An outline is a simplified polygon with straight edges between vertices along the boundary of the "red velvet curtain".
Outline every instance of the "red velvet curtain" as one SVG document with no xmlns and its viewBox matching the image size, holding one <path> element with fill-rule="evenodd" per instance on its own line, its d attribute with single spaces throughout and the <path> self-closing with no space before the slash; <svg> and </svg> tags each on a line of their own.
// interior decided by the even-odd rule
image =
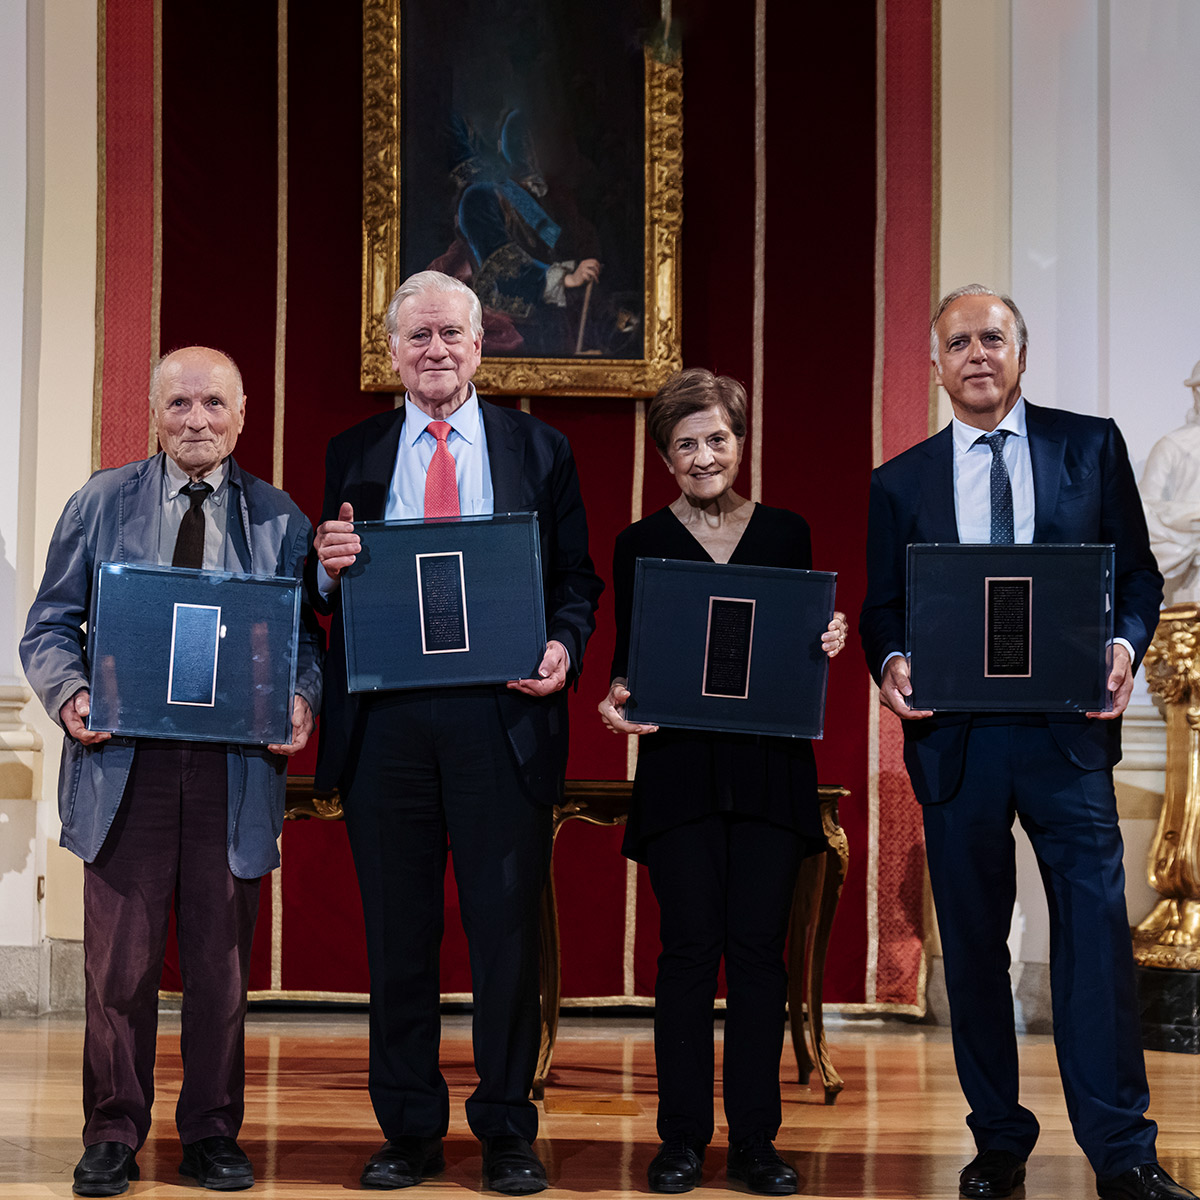
<svg viewBox="0 0 1200 1200">
<path fill-rule="evenodd" d="M 684 362 L 751 380 L 754 360 L 755 170 L 761 154 L 766 169 L 762 499 L 803 513 L 812 524 L 816 567 L 838 571 L 838 604 L 854 624 L 863 593 L 867 485 L 878 406 L 873 390 L 877 304 L 877 5 L 871 0 L 831 5 L 766 4 L 766 135 L 755 144 L 755 9 L 707 0 L 675 0 L 684 54 L 684 213 L 682 256 Z M 313 518 L 319 514 L 327 438 L 391 401 L 358 391 L 361 231 L 361 17 L 358 5 L 290 6 L 287 19 L 286 210 L 279 205 L 276 7 L 211 0 L 161 7 L 161 349 L 198 342 L 228 350 L 242 367 L 248 398 L 247 423 L 236 453 L 244 468 L 272 478 L 276 333 L 284 303 L 283 485 Z M 869 682 L 854 635 L 831 672 L 825 739 L 817 748 L 821 780 L 851 789 L 841 815 L 851 846 L 851 872 L 837 918 L 826 986 L 828 1003 L 914 1004 L 920 941 L 920 892 L 906 891 L 882 857 L 869 889 Z M 344 830 L 339 824 L 298 820 L 284 829 L 282 881 L 265 888 L 254 958 L 254 989 L 292 994 L 366 993 L 361 910 Z M 638 880 L 633 931 L 627 930 L 626 873 L 618 830 L 567 825 L 556 849 L 565 997 L 621 998 L 628 946 L 633 948 L 633 995 L 652 995 L 657 916 L 646 879 Z M 630 520 L 635 461 L 633 400 L 537 397 L 531 411 L 567 434 L 576 451 L 597 568 L 608 576 L 614 537 Z M 887 120 L 927 153 L 911 162 L 908 211 L 888 231 L 913 271 L 930 279 L 932 180 L 931 0 L 886 0 L 885 10 L 911 34 L 901 53 L 888 41 Z M 601 728 L 594 707 L 606 689 L 614 629 L 606 596 L 572 709 L 571 778 L 625 778 L 625 746 Z M 884 990 L 868 995 L 869 930 L 879 929 L 880 888 L 900 889 L 887 899 L 901 969 Z M 445 993 L 469 991 L 464 939 L 450 910 L 443 959 Z M 670 479 L 653 452 L 643 448 L 642 510 L 648 514 L 674 497 Z M 118 111 L 110 83 L 106 119 L 154 129 L 145 89 Z M 104 424 L 135 403 L 135 387 L 119 389 L 105 376 Z M 912 858 L 913 828 L 900 797 L 897 850 Z M 928 314 L 928 286 L 922 296 L 904 295 L 922 325 Z M 122 261 L 111 255 L 105 269 L 117 279 Z M 294 769 L 312 771 L 310 753 Z"/>
</svg>

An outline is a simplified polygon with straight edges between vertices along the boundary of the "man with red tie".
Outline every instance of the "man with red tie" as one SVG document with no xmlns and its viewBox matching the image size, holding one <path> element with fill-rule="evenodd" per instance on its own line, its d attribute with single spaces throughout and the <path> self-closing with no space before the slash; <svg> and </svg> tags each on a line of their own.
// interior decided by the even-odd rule
<svg viewBox="0 0 1200 1200">
<path fill-rule="evenodd" d="M 362 1185 L 382 1189 L 411 1186 L 441 1170 L 449 1115 L 447 1087 L 438 1066 L 440 988 L 438 974 L 447 842 L 453 847 L 457 886 L 472 970 L 474 1054 L 480 1083 L 465 1105 L 469 1126 L 482 1143 L 486 1186 L 508 1194 L 529 1194 L 547 1187 L 546 1173 L 533 1149 L 538 1114 L 529 1097 L 540 1039 L 538 975 L 539 903 L 549 866 L 552 805 L 560 798 L 567 751 L 566 683 L 578 674 L 603 585 L 593 571 L 577 474 L 565 437 L 523 412 L 495 407 L 477 397 L 471 380 L 482 358 L 482 312 L 472 290 L 440 272 L 423 271 L 401 284 L 389 306 L 386 322 L 393 367 L 407 390 L 403 407 L 369 418 L 332 439 L 328 448 L 324 506 L 308 577 L 318 607 L 334 613 L 316 785 L 340 789 L 363 902 L 371 983 L 369 1091 L 386 1143 L 364 1166 Z M 359 696 L 348 694 L 338 579 L 361 551 L 355 520 L 456 517 L 511 511 L 538 513 L 548 641 L 537 677 L 491 686 L 416 689 Z"/>
</svg>

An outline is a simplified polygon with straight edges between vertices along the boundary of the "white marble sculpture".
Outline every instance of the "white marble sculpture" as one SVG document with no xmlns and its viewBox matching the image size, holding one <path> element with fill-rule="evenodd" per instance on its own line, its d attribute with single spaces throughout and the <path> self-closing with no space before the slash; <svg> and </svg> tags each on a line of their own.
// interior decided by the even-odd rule
<svg viewBox="0 0 1200 1200">
<path fill-rule="evenodd" d="M 1187 415 L 1185 425 L 1165 435 L 1154 445 L 1147 459 L 1140 486 L 1148 523 L 1152 547 L 1165 580 L 1165 604 L 1200 600 L 1200 362 L 1196 362 L 1190 377 L 1183 384 L 1192 390 L 1193 406 Z"/>
</svg>

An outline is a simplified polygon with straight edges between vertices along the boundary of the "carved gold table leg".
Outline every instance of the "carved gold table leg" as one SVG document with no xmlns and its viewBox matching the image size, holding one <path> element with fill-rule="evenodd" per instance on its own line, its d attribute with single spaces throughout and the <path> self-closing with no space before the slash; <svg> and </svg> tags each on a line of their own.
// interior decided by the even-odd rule
<svg viewBox="0 0 1200 1200">
<path fill-rule="evenodd" d="M 1166 782 L 1164 800 L 1148 864 L 1149 882 L 1163 897 L 1148 917 L 1137 926 L 1134 935 L 1135 958 L 1140 966 L 1189 970 L 1200 970 L 1200 608 L 1193 604 L 1179 604 L 1164 610 L 1153 642 L 1144 660 L 1148 688 L 1166 701 L 1168 730 Z"/>
<path fill-rule="evenodd" d="M 541 1029 L 539 1053 L 531 1094 L 534 1100 L 543 1099 L 553 1057 L 561 1004 L 561 947 L 552 861 L 541 901 L 540 949 Z M 591 824 L 611 826 L 623 824 L 627 818 L 632 784 L 625 781 L 583 781 L 567 780 L 563 802 L 553 808 L 552 851 L 561 827 L 570 819 L 580 819 Z"/>
<path fill-rule="evenodd" d="M 1163 804 L 1148 861 L 1149 882 L 1163 898 L 1133 932 L 1142 1043 L 1147 1048 L 1200 1055 L 1200 606 L 1183 603 L 1164 609 L 1152 644 L 1144 659 L 1147 687 L 1165 701 L 1167 714 L 1167 762 Z"/>
<path fill-rule="evenodd" d="M 541 899 L 540 962 L 541 1028 L 539 1052 L 531 1093 L 535 1101 L 544 1098 L 546 1080 L 549 1073 L 558 1026 L 561 998 L 561 948 L 553 874 L 551 869 Z M 560 822 L 556 810 L 555 821 L 555 835 Z"/>
<path fill-rule="evenodd" d="M 836 787 L 820 788 L 823 829 L 828 843 L 825 852 L 805 860 L 799 875 L 793 900 L 789 960 L 789 1005 L 792 1042 L 801 1082 L 808 1083 L 815 1065 L 821 1078 L 826 1105 L 832 1105 L 845 1084 L 832 1063 L 824 1033 L 822 993 L 825 964 L 836 908 L 849 866 L 848 841 L 838 822 L 838 799 L 848 793 L 847 789 Z"/>
</svg>

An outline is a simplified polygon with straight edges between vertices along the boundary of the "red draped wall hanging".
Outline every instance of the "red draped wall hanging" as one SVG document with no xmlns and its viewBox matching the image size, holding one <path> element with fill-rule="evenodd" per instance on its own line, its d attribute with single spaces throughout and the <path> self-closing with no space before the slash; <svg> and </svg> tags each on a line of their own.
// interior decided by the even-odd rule
<svg viewBox="0 0 1200 1200">
<path fill-rule="evenodd" d="M 854 619 L 863 594 L 867 476 L 874 461 L 925 435 L 929 395 L 924 346 L 934 248 L 934 0 L 870 0 L 834 7 L 766 3 L 736 22 L 717 0 L 676 0 L 674 18 L 683 24 L 685 164 L 682 262 L 684 361 L 738 376 L 761 392 L 756 477 L 763 501 L 803 512 L 813 526 L 816 566 L 839 571 L 839 605 Z M 326 439 L 388 401 L 358 392 L 361 23 L 356 5 L 271 9 L 222 0 L 197 7 L 163 6 L 158 60 L 153 0 L 108 0 L 104 106 L 106 246 L 102 264 L 99 438 L 105 465 L 143 455 L 150 353 L 193 341 L 219 346 L 237 358 L 247 384 L 247 424 L 236 454 L 247 470 L 281 483 L 311 516 L 319 512 Z M 866 674 L 855 642 L 831 671 L 826 737 L 818 749 L 821 778 L 852 789 L 841 815 L 851 843 L 851 870 L 835 929 L 825 996 L 831 1005 L 916 1011 L 922 1006 L 920 826 L 886 725 L 875 748 Z M 367 989 L 360 906 L 343 828 L 302 820 L 284 829 L 282 870 L 264 893 L 251 977 L 257 995 L 362 995 Z M 607 1003 L 648 1002 L 657 952 L 656 915 L 648 885 L 619 855 L 619 831 L 567 825 L 556 848 L 565 996 Z M 598 569 L 607 576 L 614 537 L 630 519 L 670 502 L 670 478 L 644 442 L 635 401 L 538 397 L 531 410 L 569 435 L 577 455 Z M 625 778 L 626 748 L 600 728 L 594 705 L 605 689 L 614 631 L 603 607 L 578 693 L 572 696 L 572 778 Z M 470 987 L 450 884 L 442 988 L 457 995 Z M 222 62 L 222 87 L 195 87 L 196 61 Z M 161 177 L 161 222 L 156 224 L 156 181 Z"/>
</svg>

